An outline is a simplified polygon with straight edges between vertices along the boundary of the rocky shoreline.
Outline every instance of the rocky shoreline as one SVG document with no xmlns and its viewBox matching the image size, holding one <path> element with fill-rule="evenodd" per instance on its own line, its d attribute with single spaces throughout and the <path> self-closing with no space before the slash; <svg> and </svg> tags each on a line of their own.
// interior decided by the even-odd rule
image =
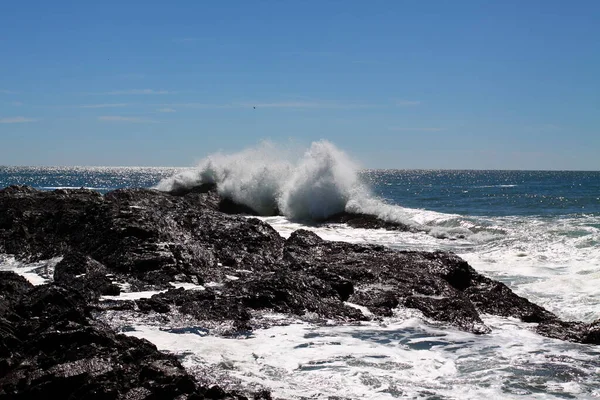
<svg viewBox="0 0 600 400">
<path fill-rule="evenodd" d="M 55 396 L 59 398 L 136 399 L 166 398 L 213 399 L 271 398 L 268 390 L 246 393 L 230 392 L 187 373 L 175 356 L 159 352 L 152 343 L 117 333 L 109 322 L 120 315 L 135 312 L 171 326 L 190 322 L 214 335 L 244 335 L 274 323 L 263 314 L 275 312 L 318 322 L 356 323 L 387 317 L 398 307 L 418 309 L 428 318 L 478 335 L 491 332 L 479 316 L 483 313 L 515 318 L 537 324 L 536 331 L 541 335 L 574 342 L 600 344 L 600 320 L 589 324 L 561 320 L 552 313 L 513 293 L 506 285 L 480 275 L 462 259 L 448 252 L 395 251 L 381 246 L 324 241 L 311 231 L 298 230 L 285 240 L 272 227 L 258 219 L 236 214 L 252 214 L 252 210 L 219 197 L 213 185 L 207 185 L 183 192 L 167 193 L 145 189 L 121 189 L 102 195 L 88 189 L 40 191 L 24 186 L 13 186 L 0 190 L 0 251 L 29 262 L 61 257 L 48 284 L 34 286 L 13 272 L 0 272 L 0 398 L 22 399 Z M 326 222 L 344 222 L 356 227 L 406 230 L 405 226 L 388 224 L 371 216 L 344 214 L 332 217 Z M 131 291 L 162 290 L 148 299 L 110 300 L 104 296 L 117 296 L 124 287 Z"/>
</svg>

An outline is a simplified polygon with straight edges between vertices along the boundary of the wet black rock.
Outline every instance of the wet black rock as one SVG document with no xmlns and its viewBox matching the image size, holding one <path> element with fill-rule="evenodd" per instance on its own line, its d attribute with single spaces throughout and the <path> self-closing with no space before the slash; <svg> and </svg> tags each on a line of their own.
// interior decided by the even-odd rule
<svg viewBox="0 0 600 400">
<path fill-rule="evenodd" d="M 27 291 L 33 287 L 24 277 L 15 274 L 11 272 L 5 271 L 0 271 L 0 299 L 7 301 L 13 301 L 19 298 L 20 295 L 27 293 Z"/>
<path fill-rule="evenodd" d="M 14 366 L 16 358 L 20 357 L 20 351 L 21 341 L 11 321 L 19 320 L 20 317 L 16 314 L 14 308 L 16 303 L 34 287 L 26 280 L 26 279 L 11 272 L 0 271 L 0 377 Z"/>
<path fill-rule="evenodd" d="M 552 321 L 558 319 L 555 315 L 541 307 L 520 296 L 517 296 L 504 284 L 479 275 L 469 286 L 465 288 L 465 293 L 473 303 L 481 312 L 489 314 L 507 317 L 515 317 L 520 319 L 525 322 L 539 322 Z"/>
<path fill-rule="evenodd" d="M 225 204 L 212 186 L 174 194 L 145 189 L 120 189 L 102 196 L 90 190 L 59 190 L 47 193 L 18 185 L 0 191 L 0 253 L 10 253 L 25 261 L 64 256 L 56 267 L 53 284 L 35 288 L 12 275 L 0 275 L 0 315 L 2 387 L 6 394 L 42 390 L 62 395 L 63 387 L 75 387 L 83 393 L 103 393 L 107 398 L 126 395 L 143 399 L 147 391 L 204 395 L 173 357 L 159 353 L 150 344 L 118 335 L 94 319 L 97 313 L 118 311 L 157 315 L 167 319 L 182 315 L 198 322 L 198 326 L 229 325 L 226 334 L 244 333 L 268 322 L 256 322 L 259 315 L 275 312 L 318 321 L 359 321 L 390 316 L 400 307 L 416 309 L 435 323 L 449 324 L 469 332 L 484 334 L 491 330 L 482 321 L 480 313 L 519 318 L 524 321 L 538 323 L 537 331 L 545 336 L 586 343 L 600 343 L 599 323 L 588 324 L 562 321 L 548 311 L 513 293 L 507 286 L 480 275 L 461 258 L 449 252 L 396 251 L 380 246 L 325 241 L 310 231 L 297 230 L 286 241 L 272 227 L 256 218 L 222 213 L 223 208 L 237 215 L 243 208 Z M 165 290 L 149 299 L 121 303 L 98 301 L 100 296 L 119 293 L 116 281 L 133 290 Z M 366 228 L 382 228 L 374 217 L 342 215 L 336 220 Z M 149 359 L 139 355 L 122 358 L 141 347 Z M 173 289 L 182 284 L 194 284 L 198 290 Z"/>
<path fill-rule="evenodd" d="M 63 254 L 69 250 L 70 242 L 84 243 L 95 240 L 96 235 L 90 228 L 97 227 L 105 217 L 107 208 L 102 196 L 98 193 L 88 190 L 58 190 L 49 194 L 24 186 L 12 186 L 0 191 L 0 251 L 11 254 L 15 254 L 22 258 L 34 260 L 39 259 L 46 259 Z"/>
<path fill-rule="evenodd" d="M 86 298 L 76 291 L 70 291 L 57 285 L 44 285 L 33 287 L 12 273 L 2 273 L 0 286 L 9 290 L 2 292 L 2 307 L 0 311 L 0 398 L 13 399 L 55 398 L 66 399 L 155 399 L 170 398 L 193 399 L 247 399 L 235 393 L 229 393 L 217 387 L 200 387 L 194 377 L 189 375 L 174 356 L 159 352 L 156 347 L 147 341 L 114 333 L 111 329 L 95 320 L 86 310 Z"/>
<path fill-rule="evenodd" d="M 257 220 L 218 212 L 218 201 L 213 193 L 190 193 L 184 196 L 175 196 L 153 190 L 141 189 L 116 190 L 103 196 L 88 190 L 60 190 L 52 192 L 37 191 L 30 188 L 13 186 L 0 191 L 0 252 L 15 254 L 20 258 L 32 261 L 51 258 L 75 251 L 88 256 L 104 265 L 114 274 L 135 280 L 141 285 L 167 288 L 170 281 L 199 283 L 223 273 L 220 265 L 243 268 L 248 264 L 260 269 L 272 269 L 281 257 L 284 240 L 268 225 Z"/>
<path fill-rule="evenodd" d="M 229 214 L 242 214 L 255 216 L 259 216 L 260 213 L 248 206 L 234 202 L 228 198 L 220 197 L 217 192 L 217 185 L 213 183 L 205 183 L 200 185 L 191 187 L 181 186 L 177 186 L 168 193 L 175 196 L 185 196 L 193 193 L 206 194 L 212 201 L 213 207 L 219 211 Z M 278 215 L 278 210 L 274 204 L 272 211 L 269 215 Z"/>
<path fill-rule="evenodd" d="M 536 331 L 542 335 L 558 339 L 576 342 L 592 344 L 600 344 L 600 320 L 597 320 L 591 323 L 587 323 L 568 321 L 563 321 L 556 319 L 553 319 L 544 321 L 537 326 Z"/>
<path fill-rule="evenodd" d="M 334 279 L 347 282 L 353 288 L 347 299 L 351 303 L 369 308 L 372 313 L 382 316 L 390 316 L 398 305 L 418 309 L 431 319 L 448 322 L 465 330 L 477 333 L 489 333 L 489 328 L 484 325 L 475 308 L 466 295 L 452 284 L 458 281 L 447 278 L 457 273 L 449 273 L 450 269 L 459 269 L 463 260 L 448 253 L 400 252 L 377 246 L 324 241 L 312 232 L 300 230 L 293 233 L 285 244 L 284 257 L 293 269 L 304 270 L 326 281 Z M 467 282 L 471 279 L 470 275 L 463 278 Z M 471 274 L 478 274 L 472 269 Z M 466 284 L 460 281 L 459 286 Z"/>
<path fill-rule="evenodd" d="M 374 229 L 383 229 L 395 231 L 415 231 L 414 228 L 400 222 L 392 222 L 383 220 L 373 215 L 359 213 L 341 212 L 328 217 L 320 222 L 323 223 L 344 223 L 353 228 Z"/>
<path fill-rule="evenodd" d="M 193 186 L 177 185 L 168 193 L 175 196 L 184 196 L 193 193 L 200 193 L 205 194 L 213 198 L 215 209 L 228 214 L 242 214 L 252 216 L 275 216 L 280 214 L 277 204 L 273 204 L 261 213 L 246 205 L 237 203 L 226 197 L 219 197 L 217 185 L 213 183 L 205 183 L 197 186 Z M 355 213 L 344 211 L 329 216 L 318 221 L 317 224 L 343 223 L 355 228 L 374 229 L 382 229 L 400 231 L 416 231 L 416 229 L 400 222 L 392 222 L 381 219 L 376 216 L 362 213 Z M 315 221 L 303 221 L 310 223 Z"/>
<path fill-rule="evenodd" d="M 110 275 L 106 267 L 97 261 L 80 253 L 72 252 L 66 254 L 60 262 L 55 266 L 54 275 L 54 283 L 70 290 L 76 290 L 86 297 L 97 300 L 101 295 L 119 295 L 121 289 L 111 281 Z"/>
<path fill-rule="evenodd" d="M 234 280 L 230 280 L 217 288 L 207 288 L 203 290 L 193 290 L 173 289 L 153 296 L 149 299 L 137 300 L 138 308 L 143 311 L 152 311 L 160 313 L 168 313 L 175 310 L 195 319 L 196 323 L 203 326 L 209 326 L 211 322 L 229 322 L 234 330 L 227 330 L 228 335 L 254 329 L 256 322 L 261 326 L 261 322 L 251 320 L 255 311 L 271 312 L 295 315 L 300 317 L 306 316 L 313 320 L 318 319 L 322 320 L 333 319 L 340 322 L 364 320 L 369 319 L 356 309 L 345 304 L 337 289 L 328 282 L 312 275 L 304 274 L 284 268 L 276 273 L 259 271 L 249 274 L 244 274 Z"/>
</svg>

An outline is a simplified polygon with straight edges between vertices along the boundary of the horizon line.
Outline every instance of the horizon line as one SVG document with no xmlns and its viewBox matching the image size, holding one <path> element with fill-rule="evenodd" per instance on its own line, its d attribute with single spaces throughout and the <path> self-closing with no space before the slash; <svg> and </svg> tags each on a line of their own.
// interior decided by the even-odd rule
<svg viewBox="0 0 600 400">
<path fill-rule="evenodd" d="M 357 171 L 362 172 L 387 171 L 498 171 L 529 172 L 600 172 L 600 169 L 596 170 L 580 169 L 523 169 L 501 168 L 380 168 L 377 167 L 373 168 L 358 168 Z M 102 168 L 117 169 L 121 168 L 154 169 L 194 169 L 198 166 L 166 166 L 130 165 L 0 165 L 0 168 L 51 168 L 61 168 L 65 169 L 72 168 Z"/>
</svg>

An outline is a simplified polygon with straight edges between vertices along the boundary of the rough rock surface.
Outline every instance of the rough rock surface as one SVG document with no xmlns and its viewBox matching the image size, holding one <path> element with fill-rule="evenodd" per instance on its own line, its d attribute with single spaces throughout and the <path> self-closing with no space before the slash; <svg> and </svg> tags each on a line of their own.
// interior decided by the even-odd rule
<svg viewBox="0 0 600 400">
<path fill-rule="evenodd" d="M 170 282 L 202 284 L 215 283 L 219 287 L 202 291 L 171 290 L 139 303 L 142 309 L 165 313 L 175 307 L 178 311 L 203 321 L 224 319 L 233 320 L 240 329 L 247 329 L 252 310 L 268 310 L 299 315 L 314 314 L 322 318 L 346 321 L 369 318 L 345 302 L 367 307 L 374 316 L 389 316 L 396 307 L 401 306 L 418 309 L 433 320 L 449 323 L 468 331 L 482 334 L 489 331 L 478 316 L 482 313 L 516 317 L 524 321 L 542 323 L 538 331 L 544 335 L 578 341 L 594 341 L 598 324 L 562 323 L 552 313 L 516 295 L 505 285 L 480 275 L 463 260 L 451 253 L 394 251 L 380 246 L 325 241 L 309 231 L 298 230 L 286 241 L 271 227 L 257 219 L 222 213 L 224 207 L 235 213 L 244 211 L 220 199 L 213 185 L 204 185 L 193 190 L 172 194 L 144 189 L 117 190 L 102 196 L 90 190 L 60 190 L 45 192 L 26 187 L 12 186 L 0 191 L 0 252 L 11 253 L 28 260 L 65 256 L 55 270 L 55 284 L 73 288 L 89 298 L 96 299 L 101 295 L 119 293 L 113 281 L 127 282 L 134 289 L 172 289 Z"/>
<path fill-rule="evenodd" d="M 264 312 L 279 312 L 316 320 L 355 321 L 390 316 L 397 307 L 416 308 L 430 319 L 481 335 L 490 331 L 480 318 L 480 313 L 514 317 L 538 324 L 537 331 L 546 336 L 583 343 L 600 343 L 600 321 L 590 324 L 562 321 L 548 311 L 513 293 L 506 285 L 481 275 L 453 253 L 396 251 L 380 246 L 324 241 L 311 231 L 297 230 L 286 241 L 273 228 L 258 219 L 224 213 L 244 213 L 248 210 L 220 198 L 212 185 L 173 194 L 144 189 L 120 189 L 102 196 L 90 190 L 59 190 L 44 193 L 21 185 L 0 190 L 0 253 L 9 253 L 29 262 L 63 255 L 63 260 L 56 265 L 53 284 L 32 288 L 22 279 L 10 274 L 0 275 L 0 394 L 28 393 L 33 396 L 38 390 L 63 396 L 64 386 L 75 387 L 83 393 L 104 398 L 146 398 L 146 392 L 222 398 L 233 395 L 215 389 L 219 394 L 208 394 L 189 377 L 174 358 L 160 353 L 149 343 L 114 334 L 91 314 L 124 309 L 171 318 L 178 314 L 202 324 L 229 322 L 228 335 L 243 332 L 262 326 L 257 316 Z M 130 302 L 97 302 L 101 295 L 119 294 L 117 283 L 125 284 L 133 290 L 152 289 L 168 290 L 149 298 Z M 383 227 L 372 217 L 344 215 L 334 220 L 369 228 Z M 186 283 L 205 286 L 194 290 L 173 289 L 173 285 Z M 365 315 L 355 305 L 369 308 Z"/>
<path fill-rule="evenodd" d="M 185 196 L 175 196 L 152 190 L 142 189 L 117 190 L 102 196 L 91 190 L 57 190 L 53 192 L 41 192 L 28 187 L 12 186 L 0 191 L 0 252 L 12 254 L 31 261 L 60 256 L 72 251 L 86 255 L 106 266 L 114 275 L 127 281 L 138 280 L 139 285 L 168 287 L 170 281 L 200 283 L 225 272 L 218 265 L 242 268 L 246 265 L 268 270 L 273 269 L 281 257 L 284 240 L 270 226 L 255 219 L 229 215 L 219 212 L 219 201 L 212 192 L 207 194 L 192 192 Z"/>
<path fill-rule="evenodd" d="M 358 213 L 341 212 L 333 215 L 325 219 L 322 223 L 343 223 L 354 228 L 373 229 L 382 229 L 400 231 L 415 231 L 415 228 L 399 222 L 390 222 L 380 219 L 373 215 Z"/>
<path fill-rule="evenodd" d="M 69 252 L 63 258 L 55 267 L 54 274 L 54 283 L 67 289 L 77 291 L 85 297 L 89 299 L 97 300 L 102 295 L 119 295 L 121 289 L 111 281 L 109 272 L 105 266 L 89 257 L 79 253 Z"/>
<path fill-rule="evenodd" d="M 147 341 L 114 333 L 111 329 L 93 319 L 86 309 L 86 298 L 77 291 L 71 291 L 56 285 L 44 285 L 33 287 L 21 277 L 11 272 L 0 272 L 0 285 L 2 295 L 0 302 L 0 398 L 21 399 L 47 398 L 66 399 L 70 398 L 101 399 L 247 399 L 237 393 L 228 393 L 217 387 L 201 387 L 194 378 L 187 373 L 175 356 L 159 352 L 156 347 Z M 267 393 L 261 393 L 254 398 L 271 398 Z"/>
</svg>

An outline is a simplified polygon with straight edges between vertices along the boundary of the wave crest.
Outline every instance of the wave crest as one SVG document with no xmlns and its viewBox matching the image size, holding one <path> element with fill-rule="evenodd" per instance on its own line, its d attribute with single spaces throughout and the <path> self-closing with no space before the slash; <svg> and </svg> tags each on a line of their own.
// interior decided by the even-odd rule
<svg viewBox="0 0 600 400">
<path fill-rule="evenodd" d="M 475 233 L 461 224 L 459 216 L 418 209 L 413 209 L 391 204 L 372 194 L 370 190 L 360 179 L 357 165 L 342 151 L 329 142 L 322 140 L 312 143 L 309 149 L 299 155 L 269 142 L 231 154 L 213 154 L 201 161 L 195 169 L 188 170 L 161 181 L 155 188 L 165 191 L 183 191 L 205 184 L 215 184 L 221 196 L 251 209 L 261 216 L 283 215 L 290 220 L 303 222 L 322 221 L 341 213 L 373 216 L 382 221 L 407 227 L 412 230 L 421 231 L 437 238 L 452 239 L 468 237 Z"/>
<path fill-rule="evenodd" d="M 283 189 L 279 198 L 279 204 L 281 212 L 290 219 L 301 220 L 317 220 L 324 219 L 334 214 L 345 211 L 346 206 L 353 194 L 365 194 L 367 190 L 358 179 L 357 168 L 351 160 L 341 151 L 327 141 L 320 141 L 313 144 L 293 170 L 292 175 L 283 183 Z"/>
<path fill-rule="evenodd" d="M 311 144 L 310 148 L 300 157 L 295 160 L 292 154 L 268 142 L 264 142 L 259 146 L 228 155 L 214 154 L 201 161 L 196 169 L 186 171 L 161 181 L 156 187 L 158 190 L 169 191 L 188 189 L 207 183 L 215 183 L 220 195 L 251 208 L 261 215 L 273 215 L 280 213 L 293 220 L 320 220 L 344 211 L 350 199 L 357 196 L 369 196 L 369 191 L 360 181 L 357 173 L 358 168 L 345 154 L 328 141 L 322 140 Z"/>
</svg>

